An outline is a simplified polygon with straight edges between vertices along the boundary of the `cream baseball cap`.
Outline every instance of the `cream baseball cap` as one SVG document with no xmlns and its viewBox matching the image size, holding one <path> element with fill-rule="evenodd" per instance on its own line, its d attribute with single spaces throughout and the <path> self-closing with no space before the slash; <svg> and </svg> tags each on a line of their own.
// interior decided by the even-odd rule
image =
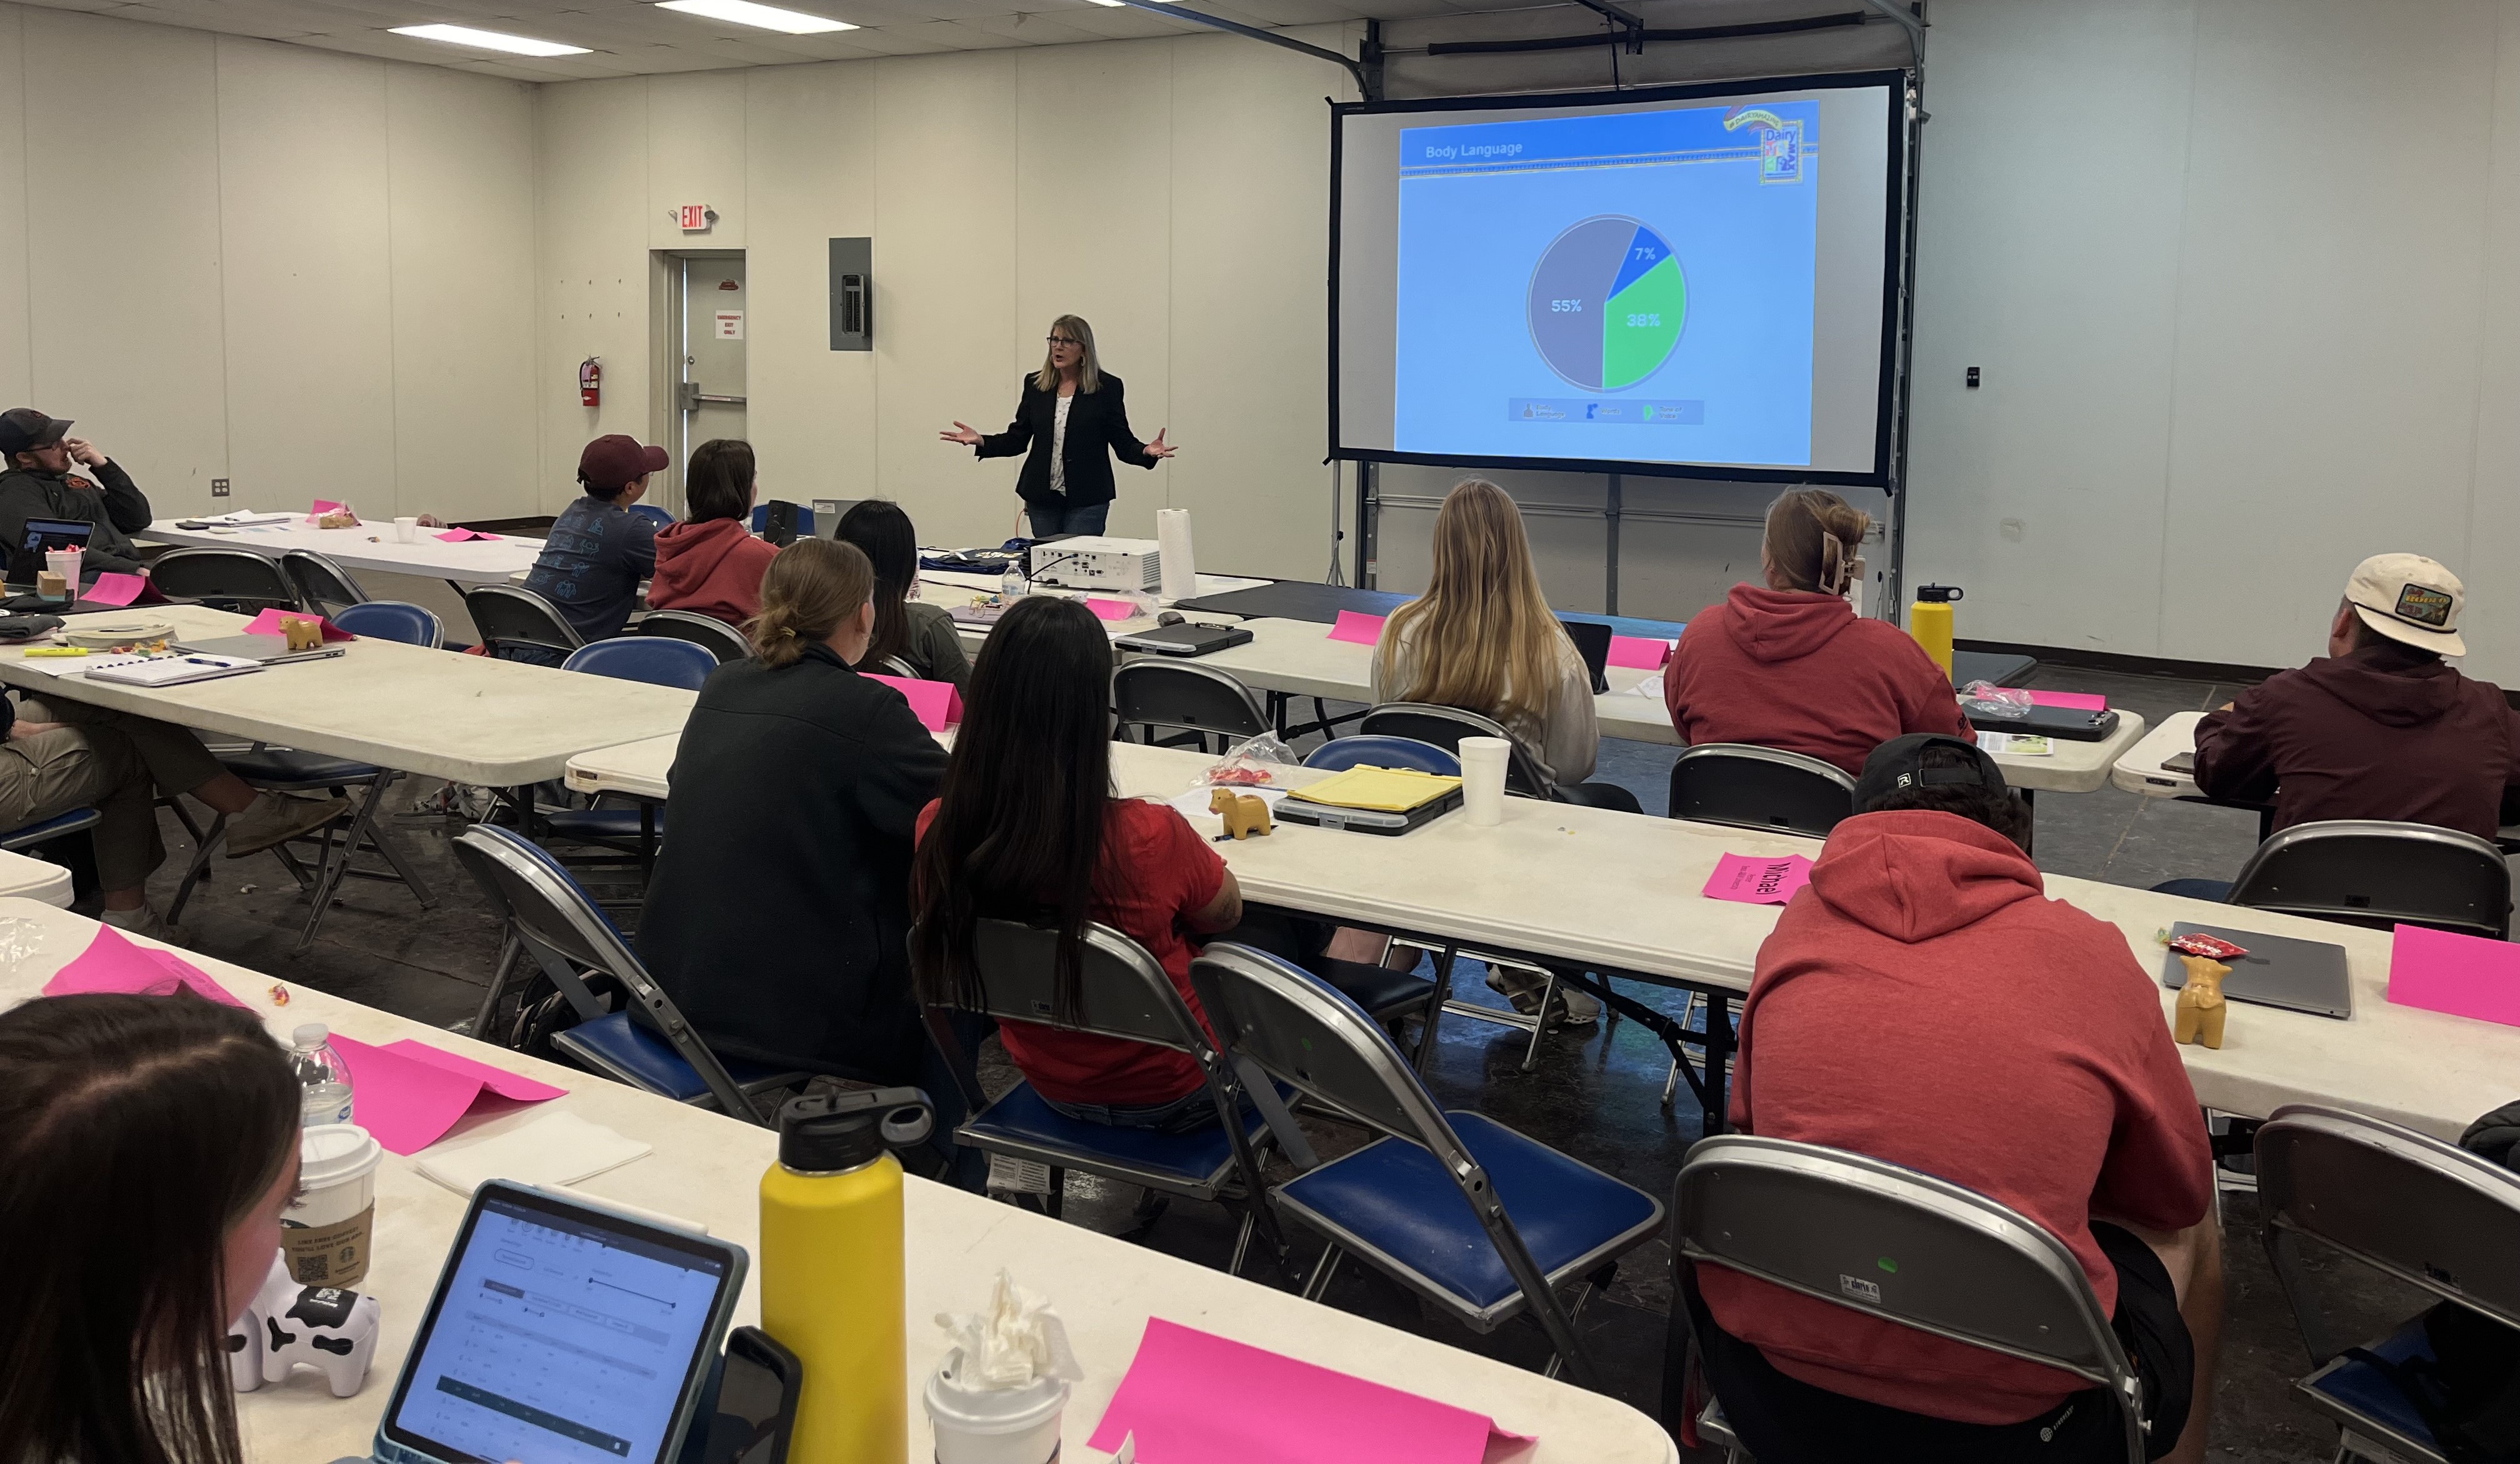
<svg viewBox="0 0 2520 1464">
<path fill-rule="evenodd" d="M 2463 583 L 2442 564 L 2417 554 L 2394 553 L 2373 556 L 2361 563 L 2352 573 L 2345 595 L 2362 621 L 2376 632 L 2402 643 L 2453 658 L 2467 653 L 2457 625 L 2464 600 Z"/>
</svg>

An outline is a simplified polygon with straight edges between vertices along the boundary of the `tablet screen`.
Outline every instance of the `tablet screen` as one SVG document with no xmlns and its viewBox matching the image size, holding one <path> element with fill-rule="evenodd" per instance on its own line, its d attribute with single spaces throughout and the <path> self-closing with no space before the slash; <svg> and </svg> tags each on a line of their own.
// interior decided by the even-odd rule
<svg viewBox="0 0 2520 1464">
<path fill-rule="evenodd" d="M 568 1464 L 659 1464 L 677 1409 L 708 1361 L 710 1322 L 730 1276 L 724 1254 L 711 1243 L 542 1197 L 496 1190 L 483 1193 L 471 1214 L 387 1413 L 385 1431 L 396 1441 L 440 1458 Z"/>
</svg>

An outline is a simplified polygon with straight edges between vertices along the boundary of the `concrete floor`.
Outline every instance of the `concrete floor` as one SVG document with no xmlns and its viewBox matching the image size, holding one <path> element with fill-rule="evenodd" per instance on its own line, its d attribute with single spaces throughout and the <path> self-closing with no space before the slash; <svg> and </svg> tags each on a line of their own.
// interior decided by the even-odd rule
<svg viewBox="0 0 2520 1464">
<path fill-rule="evenodd" d="M 356 884 L 329 914 L 321 938 L 304 957 L 291 955 L 307 909 L 278 862 L 267 855 L 221 863 L 184 920 L 205 953 L 459 1030 L 469 1021 L 496 960 L 499 931 L 447 846 L 462 825 L 434 814 L 404 811 L 393 822 L 434 887 L 430 910 L 391 884 Z M 1664 1197 L 1698 1125 L 1684 1089 L 1681 1111 L 1660 1108 L 1666 1049 L 1632 1022 L 1552 1033 L 1543 1039 L 1537 1066 L 1524 1072 L 1525 1033 L 1459 1017 L 1445 1019 L 1427 1071 L 1430 1084 L 1447 1107 L 1470 1107 Z M 2265 1265 L 2252 1195 L 2232 1193 L 2226 1210 L 2229 1316 L 2215 1408 L 2214 1457 L 2251 1462 L 2327 1459 L 2335 1432 L 2291 1395 L 2291 1381 L 2308 1369 L 2290 1315 Z M 2050 871 L 2142 887 L 2181 876 L 2229 877 L 2255 843 L 2253 815 L 2109 792 L 2040 800 L 2037 861 Z M 1609 1292 L 1587 1304 L 1579 1324 L 1612 1393 L 1656 1415 L 1670 1290 L 1668 1249 L 1656 1240 L 1625 1259 Z M 1536 1326 L 1520 1321 L 1485 1338 L 1433 1313 L 1394 1284 L 1351 1261 L 1331 1284 L 1328 1304 L 1537 1369 L 1549 1350 Z M 2032 684 L 2099 692 L 2154 721 L 2169 711 L 2219 706 L 2237 687 L 2047 668 Z M 2339 1320 L 2372 1334 L 2421 1308 L 2419 1301 L 2348 1265 L 2320 1264 Z M 1142 1243 L 1219 1266 L 1231 1253 L 1232 1226 L 1220 1211 L 1181 1202 L 1152 1224 Z M 1635 790 L 1649 813 L 1661 814 L 1673 749 L 1609 742 L 1597 774 Z M 1071 1176 L 1065 1218 L 1110 1233 L 1131 1230 L 1137 1191 Z M 1327 1157 L 1358 1146 L 1367 1136 L 1348 1125 L 1306 1118 L 1306 1127 Z M 166 840 L 174 855 L 157 883 L 161 904 L 191 846 L 169 817 Z M 1676 1015 L 1681 994 L 1645 987 L 1635 994 Z M 1289 1270 L 1298 1275 L 1318 1249 L 1298 1237 Z M 1494 1002 L 1473 974 L 1463 976 L 1457 994 Z M 393 801 L 406 811 L 429 787 L 404 783 Z M 985 1075 L 993 1089 L 1012 1080 L 1001 1059 Z M 1270 1280 L 1270 1268 L 1255 1261 L 1245 1273 Z"/>
</svg>

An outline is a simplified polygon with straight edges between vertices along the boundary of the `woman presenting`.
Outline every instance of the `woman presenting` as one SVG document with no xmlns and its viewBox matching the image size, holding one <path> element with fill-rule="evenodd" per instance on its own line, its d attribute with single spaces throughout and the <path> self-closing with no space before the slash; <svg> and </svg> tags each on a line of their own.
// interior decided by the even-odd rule
<svg viewBox="0 0 2520 1464">
<path fill-rule="evenodd" d="M 1078 316 L 1062 315 L 1050 326 L 1048 357 L 1040 371 L 1025 378 L 1015 416 L 1005 433 L 987 435 L 959 421 L 940 439 L 973 447 L 979 459 L 1026 454 L 1016 490 L 1026 507 L 1033 537 L 1102 533 L 1115 488 L 1107 448 L 1124 462 L 1149 469 L 1175 454 L 1160 429 L 1155 438 L 1143 444 L 1132 435 L 1126 419 L 1121 379 L 1099 369 L 1090 326 Z"/>
</svg>

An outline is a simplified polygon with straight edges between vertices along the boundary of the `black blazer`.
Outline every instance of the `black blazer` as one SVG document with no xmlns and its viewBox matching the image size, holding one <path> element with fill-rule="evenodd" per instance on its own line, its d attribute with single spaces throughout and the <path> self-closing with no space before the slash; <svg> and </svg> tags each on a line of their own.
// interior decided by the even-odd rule
<svg viewBox="0 0 2520 1464">
<path fill-rule="evenodd" d="M 1079 392 L 1072 398 L 1064 442 L 1064 498 L 1051 492 L 1051 449 L 1056 428 L 1057 392 L 1039 389 L 1032 375 L 1025 378 L 1016 413 L 1006 433 L 985 435 L 974 450 L 979 459 L 1028 454 L 1016 489 L 1024 502 L 1053 506 L 1085 507 L 1110 502 L 1117 494 L 1107 450 L 1132 465 L 1151 470 L 1159 460 L 1146 456 L 1143 443 L 1131 434 L 1126 418 L 1121 378 L 1103 372 L 1096 392 Z"/>
<path fill-rule="evenodd" d="M 683 732 L 662 823 L 674 831 L 660 850 L 636 936 L 642 962 L 717 1054 L 881 1083 L 917 1082 L 925 1040 L 908 968 L 909 878 L 916 817 L 937 792 L 948 757 L 895 690 L 856 674 L 822 644 L 809 644 L 797 663 L 775 670 L 750 658 L 722 665 L 706 681 Z"/>
</svg>

